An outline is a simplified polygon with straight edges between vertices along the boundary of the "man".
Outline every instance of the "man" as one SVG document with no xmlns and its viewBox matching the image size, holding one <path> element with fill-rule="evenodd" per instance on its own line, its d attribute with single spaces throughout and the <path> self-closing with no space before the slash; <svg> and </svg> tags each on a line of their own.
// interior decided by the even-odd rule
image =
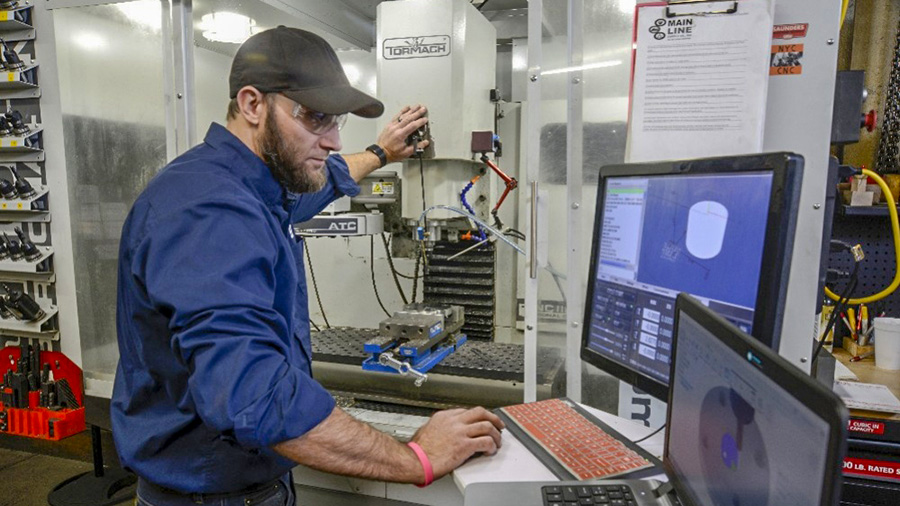
<svg viewBox="0 0 900 506">
<path fill-rule="evenodd" d="M 482 408 L 438 412 L 406 446 L 354 419 L 335 406 L 332 396 L 312 378 L 307 293 L 300 247 L 290 225 L 310 218 L 337 197 L 359 193 L 358 182 L 377 167 L 409 157 L 415 148 L 404 143 L 407 136 L 426 122 L 424 106 L 406 107 L 387 126 L 371 151 L 344 157 L 329 154 L 342 148 L 338 131 L 349 111 L 363 117 L 377 117 L 384 111 L 381 103 L 351 87 L 333 50 L 321 37 L 300 30 L 281 27 L 252 36 L 237 52 L 230 74 L 231 100 L 226 128 L 213 123 L 203 143 L 174 160 L 156 176 L 136 201 L 124 226 L 120 248 L 117 325 L 120 356 L 111 406 L 113 432 L 122 463 L 139 475 L 138 504 L 157 506 L 197 504 L 294 504 L 289 470 L 298 463 L 327 472 L 388 481 L 423 484 L 448 473 L 478 451 L 492 455 L 499 446 L 502 421 Z"/>
</svg>

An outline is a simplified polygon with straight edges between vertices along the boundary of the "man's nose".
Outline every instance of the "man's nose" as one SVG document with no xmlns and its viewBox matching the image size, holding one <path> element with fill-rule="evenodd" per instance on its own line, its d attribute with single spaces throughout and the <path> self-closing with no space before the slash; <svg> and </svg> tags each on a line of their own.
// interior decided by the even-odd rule
<svg viewBox="0 0 900 506">
<path fill-rule="evenodd" d="M 340 138 L 340 133 L 339 128 L 335 127 L 320 136 L 320 146 L 325 149 L 334 152 L 341 151 L 342 145 Z"/>
</svg>

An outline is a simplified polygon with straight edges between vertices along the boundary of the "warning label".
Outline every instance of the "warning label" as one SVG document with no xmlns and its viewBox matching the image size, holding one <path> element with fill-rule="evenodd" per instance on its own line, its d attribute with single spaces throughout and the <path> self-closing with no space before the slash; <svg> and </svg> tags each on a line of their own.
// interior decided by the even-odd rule
<svg viewBox="0 0 900 506">
<path fill-rule="evenodd" d="M 770 64 L 770 76 L 783 75 L 798 75 L 802 74 L 802 60 L 804 53 L 804 44 L 784 44 L 780 45 L 772 45 Z"/>
<path fill-rule="evenodd" d="M 372 194 L 377 195 L 394 195 L 394 184 L 391 182 L 377 182 L 372 184 Z"/>
</svg>

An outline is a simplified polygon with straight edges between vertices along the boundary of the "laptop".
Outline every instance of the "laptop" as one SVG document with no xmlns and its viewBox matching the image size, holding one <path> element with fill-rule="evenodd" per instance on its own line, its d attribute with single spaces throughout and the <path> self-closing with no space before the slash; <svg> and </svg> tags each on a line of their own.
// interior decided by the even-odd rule
<svg viewBox="0 0 900 506">
<path fill-rule="evenodd" d="M 841 480 L 841 464 L 846 447 L 847 409 L 835 394 L 687 294 L 680 294 L 676 301 L 676 314 L 663 467 L 668 481 L 623 479 L 586 481 L 475 483 L 465 488 L 465 506 L 528 505 L 558 506 L 599 504 L 606 505 L 762 506 L 769 505 L 814 506 L 839 504 Z"/>
</svg>

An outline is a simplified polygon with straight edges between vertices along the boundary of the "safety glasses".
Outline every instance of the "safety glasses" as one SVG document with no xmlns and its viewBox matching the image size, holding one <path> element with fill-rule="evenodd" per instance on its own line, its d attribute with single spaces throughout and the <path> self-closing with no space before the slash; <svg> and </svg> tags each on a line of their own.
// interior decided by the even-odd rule
<svg viewBox="0 0 900 506">
<path fill-rule="evenodd" d="M 317 135 L 325 134 L 335 128 L 340 131 L 347 121 L 347 114 L 338 114 L 340 115 L 322 113 L 315 111 L 295 102 L 287 97 L 294 104 L 291 114 L 294 119 L 310 132 Z"/>
</svg>

